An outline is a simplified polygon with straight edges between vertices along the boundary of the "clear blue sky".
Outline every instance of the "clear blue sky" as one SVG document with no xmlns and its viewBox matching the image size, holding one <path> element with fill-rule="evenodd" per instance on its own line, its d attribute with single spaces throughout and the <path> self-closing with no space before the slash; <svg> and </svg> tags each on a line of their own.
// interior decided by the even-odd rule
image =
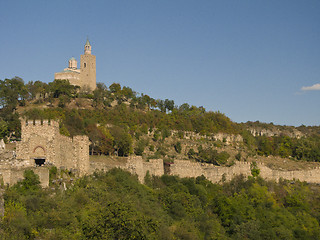
<svg viewBox="0 0 320 240">
<path fill-rule="evenodd" d="M 178 106 L 186 102 L 192 105 L 203 106 L 208 110 L 223 112 L 234 121 L 239 122 L 253 121 L 270 122 L 283 125 L 320 125 L 320 0 L 299 1 L 293 0 L 244 1 L 184 0 L 157 0 L 71 1 L 14 1 L 0 0 L 0 42 L 1 46 L 0 63 L 0 79 L 11 78 L 17 76 L 23 78 L 25 82 L 39 80 L 46 82 L 53 81 L 54 73 L 63 70 L 67 65 L 68 59 L 73 56 L 79 61 L 88 35 L 92 46 L 92 52 L 97 58 L 97 81 L 110 85 L 114 82 L 127 86 L 138 92 L 147 94 L 154 98 L 173 99 Z"/>
</svg>

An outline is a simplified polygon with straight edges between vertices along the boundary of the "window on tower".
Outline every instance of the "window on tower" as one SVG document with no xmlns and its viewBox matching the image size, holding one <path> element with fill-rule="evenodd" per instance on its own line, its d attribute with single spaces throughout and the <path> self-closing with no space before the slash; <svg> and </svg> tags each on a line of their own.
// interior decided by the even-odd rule
<svg viewBox="0 0 320 240">
<path fill-rule="evenodd" d="M 86 68 L 86 63 L 84 63 L 84 68 Z"/>
</svg>

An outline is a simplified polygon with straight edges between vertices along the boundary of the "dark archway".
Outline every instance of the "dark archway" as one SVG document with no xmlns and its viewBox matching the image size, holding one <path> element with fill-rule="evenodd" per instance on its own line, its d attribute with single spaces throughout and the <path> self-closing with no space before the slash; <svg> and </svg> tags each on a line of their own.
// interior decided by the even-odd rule
<svg viewBox="0 0 320 240">
<path fill-rule="evenodd" d="M 35 163 L 37 166 L 41 166 L 44 165 L 45 161 L 45 158 L 35 158 L 34 161 L 35 159 Z"/>
</svg>

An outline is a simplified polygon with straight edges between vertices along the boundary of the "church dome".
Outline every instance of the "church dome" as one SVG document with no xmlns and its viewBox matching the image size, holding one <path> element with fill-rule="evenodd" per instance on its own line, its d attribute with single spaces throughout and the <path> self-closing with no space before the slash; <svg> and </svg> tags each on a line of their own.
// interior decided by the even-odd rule
<svg viewBox="0 0 320 240">
<path fill-rule="evenodd" d="M 77 67 L 77 62 L 75 58 L 73 57 L 71 58 L 70 58 L 68 62 L 69 62 L 69 68 L 76 69 Z"/>
</svg>

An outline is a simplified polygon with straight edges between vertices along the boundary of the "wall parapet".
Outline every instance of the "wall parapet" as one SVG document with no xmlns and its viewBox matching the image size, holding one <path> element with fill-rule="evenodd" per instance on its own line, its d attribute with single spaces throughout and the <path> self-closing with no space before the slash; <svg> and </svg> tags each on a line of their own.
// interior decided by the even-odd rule
<svg viewBox="0 0 320 240">
<path fill-rule="evenodd" d="M 59 127 L 59 123 L 57 121 L 48 119 L 40 120 L 21 119 L 20 118 L 21 122 L 21 125 L 25 127 L 36 126 L 46 126 Z"/>
<path fill-rule="evenodd" d="M 182 177 L 197 177 L 202 175 L 212 182 L 216 183 L 221 182 L 223 175 L 226 181 L 230 181 L 234 176 L 241 174 L 245 176 L 251 176 L 251 162 L 236 162 L 236 164 L 230 167 L 215 166 L 211 164 L 193 162 L 186 160 L 175 160 L 174 164 L 171 165 L 171 174 L 176 175 Z M 320 169 L 319 167 L 309 170 L 297 170 L 293 171 L 275 170 L 268 167 L 261 163 L 258 163 L 257 166 L 260 170 L 260 176 L 267 180 L 272 180 L 279 181 L 280 178 L 288 180 L 294 180 L 305 181 L 311 183 L 320 183 Z"/>
<path fill-rule="evenodd" d="M 191 177 L 195 178 L 203 175 L 210 181 L 214 183 L 219 183 L 223 181 L 229 181 L 238 175 L 242 175 L 246 177 L 251 176 L 251 166 L 252 162 L 246 162 L 240 161 L 229 167 L 220 166 L 216 166 L 212 164 L 188 161 L 190 160 L 175 160 L 174 163 L 165 166 L 171 168 L 167 171 L 169 175 L 175 175 L 182 178 L 187 177 Z M 163 159 L 150 159 L 149 162 L 144 161 L 141 156 L 132 156 L 122 161 L 112 161 L 107 163 L 99 162 L 91 162 L 90 171 L 101 170 L 107 171 L 113 168 L 120 168 L 128 171 L 133 174 L 137 174 L 139 181 L 143 183 L 148 170 L 150 175 L 161 176 L 165 174 Z M 288 171 L 271 169 L 262 163 L 257 163 L 257 166 L 260 170 L 260 176 L 265 179 L 279 181 L 280 178 L 288 180 L 296 180 L 305 181 L 311 183 L 320 183 L 320 167 L 308 170 L 302 170 Z"/>
</svg>

